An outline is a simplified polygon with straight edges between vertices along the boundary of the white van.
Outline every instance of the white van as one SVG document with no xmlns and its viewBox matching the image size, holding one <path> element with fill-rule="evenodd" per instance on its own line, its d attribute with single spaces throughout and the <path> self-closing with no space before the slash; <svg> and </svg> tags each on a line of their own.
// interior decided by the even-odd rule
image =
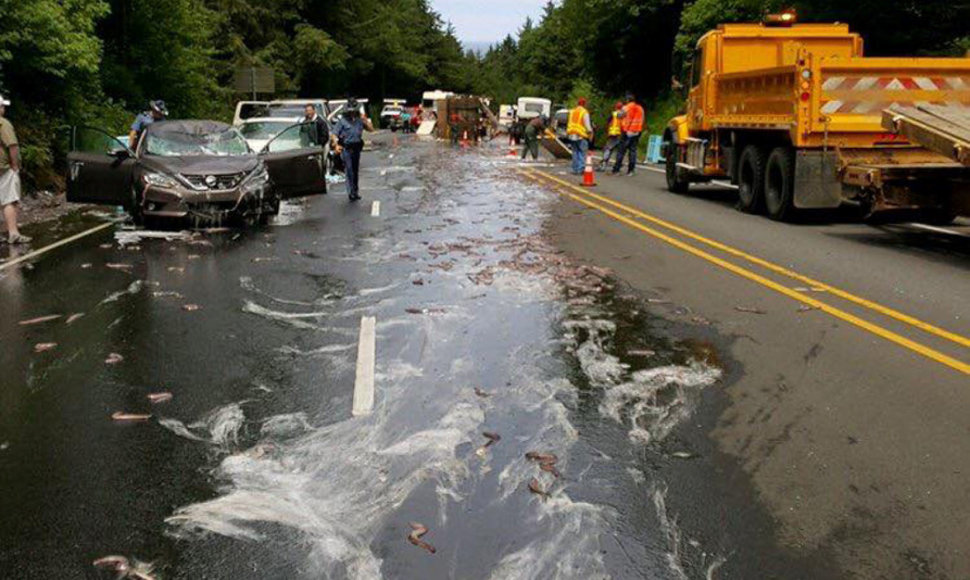
<svg viewBox="0 0 970 580">
<path fill-rule="evenodd" d="M 542 115 L 548 120 L 551 116 L 552 101 L 548 99 L 529 97 L 522 97 L 518 99 L 517 108 L 517 117 L 521 120 L 530 120 Z"/>
</svg>

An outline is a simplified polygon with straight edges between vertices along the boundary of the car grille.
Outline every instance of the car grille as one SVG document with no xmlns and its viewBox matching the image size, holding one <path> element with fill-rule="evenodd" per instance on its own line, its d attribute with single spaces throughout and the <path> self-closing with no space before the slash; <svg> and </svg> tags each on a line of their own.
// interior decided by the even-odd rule
<svg viewBox="0 0 970 580">
<path fill-rule="evenodd" d="M 213 175 L 183 175 L 182 177 L 197 189 L 204 190 L 228 190 L 236 188 L 242 181 L 247 173 L 237 173 L 235 174 Z M 210 185 L 206 182 L 209 177 L 214 178 L 214 183 Z"/>
</svg>

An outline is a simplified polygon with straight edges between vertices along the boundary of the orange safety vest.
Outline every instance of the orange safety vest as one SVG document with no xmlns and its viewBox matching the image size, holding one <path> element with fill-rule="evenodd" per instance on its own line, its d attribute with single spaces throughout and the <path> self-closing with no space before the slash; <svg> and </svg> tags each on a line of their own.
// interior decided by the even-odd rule
<svg viewBox="0 0 970 580">
<path fill-rule="evenodd" d="M 591 135 L 587 129 L 585 123 L 583 122 L 584 116 L 588 115 L 588 110 L 581 106 L 578 106 L 571 110 L 569 116 L 567 130 L 567 135 L 577 135 L 584 139 L 589 139 Z"/>
<path fill-rule="evenodd" d="M 644 126 L 644 117 L 645 115 L 643 107 L 635 103 L 629 103 L 624 108 L 626 115 L 623 119 L 621 124 L 623 133 L 642 133 Z"/>
<path fill-rule="evenodd" d="M 608 128 L 608 136 L 619 136 L 622 134 L 621 121 L 618 115 L 618 111 L 613 111 L 610 124 Z"/>
</svg>

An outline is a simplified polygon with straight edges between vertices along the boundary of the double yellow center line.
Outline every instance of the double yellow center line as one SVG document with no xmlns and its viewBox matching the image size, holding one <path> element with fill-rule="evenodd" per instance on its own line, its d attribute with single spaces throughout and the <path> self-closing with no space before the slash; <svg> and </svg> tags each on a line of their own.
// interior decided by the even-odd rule
<svg viewBox="0 0 970 580">
<path fill-rule="evenodd" d="M 965 374 L 970 374 L 970 365 L 946 354 L 788 287 L 744 267 L 714 255 L 700 248 L 638 221 L 642 220 L 719 251 L 810 286 L 816 290 L 833 295 L 931 334 L 970 349 L 970 338 L 940 328 L 898 311 L 857 296 L 703 236 L 679 226 L 565 181 L 544 171 L 532 170 L 521 173 L 536 182 L 554 185 L 558 193 L 599 211 L 613 219 L 742 277 L 837 318 Z"/>
</svg>

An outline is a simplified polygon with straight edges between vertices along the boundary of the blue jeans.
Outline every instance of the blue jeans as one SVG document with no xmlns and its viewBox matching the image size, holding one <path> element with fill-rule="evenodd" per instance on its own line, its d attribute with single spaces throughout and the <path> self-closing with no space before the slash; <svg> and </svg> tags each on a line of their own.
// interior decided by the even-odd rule
<svg viewBox="0 0 970 580">
<path fill-rule="evenodd" d="M 354 144 L 346 144 L 341 154 L 345 167 L 344 171 L 345 175 L 347 190 L 349 197 L 356 198 L 359 194 L 359 170 L 361 153 L 363 145 L 361 142 Z"/>
<path fill-rule="evenodd" d="M 569 143 L 573 153 L 571 169 L 574 174 L 580 174 L 584 171 L 587 152 L 589 147 L 589 143 L 587 139 L 579 139 L 575 140 L 570 140 Z"/>
<path fill-rule="evenodd" d="M 624 134 L 619 147 L 619 152 L 612 170 L 614 173 L 618 173 L 622 166 L 625 154 L 629 156 L 628 173 L 633 173 L 636 167 L 640 134 L 631 135 Z"/>
</svg>

